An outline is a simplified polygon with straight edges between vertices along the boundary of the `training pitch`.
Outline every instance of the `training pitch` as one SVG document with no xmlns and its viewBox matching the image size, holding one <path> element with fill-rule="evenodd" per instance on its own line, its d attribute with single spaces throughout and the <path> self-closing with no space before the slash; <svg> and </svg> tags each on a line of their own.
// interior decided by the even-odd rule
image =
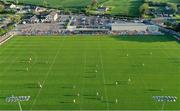
<svg viewBox="0 0 180 111">
<path fill-rule="evenodd" d="M 137 110 L 176 110 L 180 109 L 180 57 L 180 47 L 179 43 L 169 36 L 110 36 L 95 36 L 97 37 L 87 36 L 80 37 L 76 36 L 66 37 L 68 36 L 58 37 L 18 37 L 13 38 L 1 46 L 0 47 L 0 110 L 18 110 L 22 108 L 24 110 L 72 110 L 88 110 L 93 109 L 100 110 L 111 110 L 115 109 L 128 110 L 136 109 Z M 8 98 L 16 97 L 16 101 Z"/>
</svg>

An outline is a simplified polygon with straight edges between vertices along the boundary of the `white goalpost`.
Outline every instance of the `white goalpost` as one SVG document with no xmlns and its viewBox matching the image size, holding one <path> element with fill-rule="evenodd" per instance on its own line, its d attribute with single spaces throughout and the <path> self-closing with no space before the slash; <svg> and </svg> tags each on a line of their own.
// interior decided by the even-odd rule
<svg viewBox="0 0 180 111">
<path fill-rule="evenodd" d="M 18 104 L 20 111 L 22 111 L 22 107 L 20 101 L 18 101 Z"/>
</svg>

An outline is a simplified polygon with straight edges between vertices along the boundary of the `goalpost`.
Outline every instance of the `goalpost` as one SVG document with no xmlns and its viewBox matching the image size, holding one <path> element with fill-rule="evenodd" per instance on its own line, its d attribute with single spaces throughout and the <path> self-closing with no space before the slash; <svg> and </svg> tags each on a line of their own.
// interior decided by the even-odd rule
<svg viewBox="0 0 180 111">
<path fill-rule="evenodd" d="M 20 101 L 18 101 L 18 103 L 20 111 L 22 111 L 22 107 Z"/>
</svg>

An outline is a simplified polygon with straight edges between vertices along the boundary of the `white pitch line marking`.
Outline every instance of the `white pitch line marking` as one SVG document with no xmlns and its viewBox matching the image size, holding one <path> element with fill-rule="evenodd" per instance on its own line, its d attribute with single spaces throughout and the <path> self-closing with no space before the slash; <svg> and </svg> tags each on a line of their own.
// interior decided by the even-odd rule
<svg viewBox="0 0 180 111">
<path fill-rule="evenodd" d="M 36 102 L 38 97 L 39 97 L 40 94 L 47 79 L 52 68 L 54 64 L 58 54 L 59 54 L 60 50 L 62 50 L 62 48 L 63 44 L 64 43 L 62 43 L 60 47 L 57 51 L 52 63 L 50 66 L 48 71 L 42 84 L 42 88 L 40 88 L 33 102 L 31 109 L 31 111 L 33 107 Z M 63 41 L 61 42 L 64 42 L 65 39 L 63 39 Z"/>
<path fill-rule="evenodd" d="M 99 49 L 99 53 L 101 66 L 102 70 L 103 79 L 103 83 L 106 84 L 104 83 L 106 83 L 104 69 L 104 65 L 102 59 L 102 55 L 100 43 L 98 45 Z M 107 110 L 109 110 L 109 106 L 108 99 L 109 101 L 107 94 L 107 87 L 106 89 L 105 85 L 104 86 L 105 95 L 107 100 L 106 102 Z"/>
</svg>

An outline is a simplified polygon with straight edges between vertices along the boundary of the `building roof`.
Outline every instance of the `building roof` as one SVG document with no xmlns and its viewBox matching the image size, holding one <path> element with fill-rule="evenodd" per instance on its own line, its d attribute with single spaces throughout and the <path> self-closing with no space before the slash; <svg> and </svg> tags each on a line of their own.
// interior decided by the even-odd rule
<svg viewBox="0 0 180 111">
<path fill-rule="evenodd" d="M 16 8 L 16 5 L 12 4 L 11 3 L 10 8 Z"/>
<path fill-rule="evenodd" d="M 98 7 L 98 9 L 102 9 L 106 10 L 108 8 L 106 7 Z"/>
<path fill-rule="evenodd" d="M 143 23 L 113 23 L 109 25 L 113 26 L 145 26 L 145 24 Z"/>
<path fill-rule="evenodd" d="M 49 13 L 50 16 L 54 16 L 58 13 L 53 11 Z"/>
</svg>

